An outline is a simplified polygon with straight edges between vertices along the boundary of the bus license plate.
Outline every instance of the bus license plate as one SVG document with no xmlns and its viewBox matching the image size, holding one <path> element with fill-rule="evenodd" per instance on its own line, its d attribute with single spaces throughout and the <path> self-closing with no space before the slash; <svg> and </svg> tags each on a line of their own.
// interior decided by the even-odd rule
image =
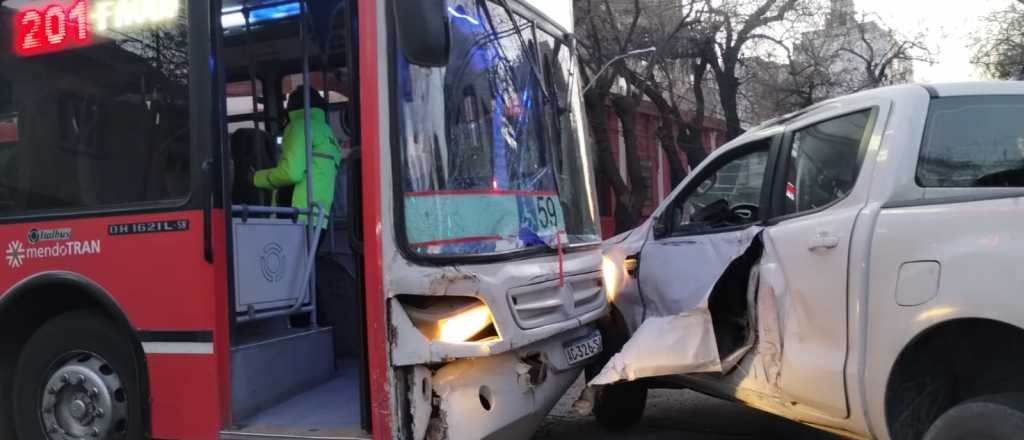
<svg viewBox="0 0 1024 440">
<path fill-rule="evenodd" d="M 602 340 L 600 332 L 595 331 L 584 337 L 565 343 L 563 347 L 569 366 L 577 364 L 598 355 L 602 350 Z"/>
</svg>

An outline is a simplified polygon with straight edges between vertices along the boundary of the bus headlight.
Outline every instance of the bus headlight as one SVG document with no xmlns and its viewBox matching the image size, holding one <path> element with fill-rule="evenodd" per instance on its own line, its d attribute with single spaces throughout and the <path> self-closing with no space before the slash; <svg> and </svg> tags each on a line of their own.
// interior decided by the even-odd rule
<svg viewBox="0 0 1024 440">
<path fill-rule="evenodd" d="M 467 309 L 447 318 L 441 319 L 438 323 L 438 339 L 445 342 L 465 342 L 481 332 L 489 326 L 493 325 L 493 317 L 488 307 L 483 304 Z"/>
<path fill-rule="evenodd" d="M 491 311 L 487 305 L 477 298 L 460 296 L 432 296 L 400 295 L 398 299 L 415 327 L 429 340 L 453 343 L 470 342 L 486 342 L 499 339 Z"/>
</svg>

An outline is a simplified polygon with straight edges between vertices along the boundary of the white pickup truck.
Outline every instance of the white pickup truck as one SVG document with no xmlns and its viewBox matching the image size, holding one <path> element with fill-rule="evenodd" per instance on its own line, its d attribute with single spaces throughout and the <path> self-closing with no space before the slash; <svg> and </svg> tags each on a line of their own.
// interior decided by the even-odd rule
<svg viewBox="0 0 1024 440">
<path fill-rule="evenodd" d="M 642 226 L 605 242 L 605 281 L 614 306 L 612 315 L 602 323 L 607 353 L 603 364 L 587 371 L 597 396 L 590 400 L 598 420 L 607 425 L 625 427 L 641 417 L 648 387 L 687 387 L 850 437 L 913 440 L 980 438 L 998 440 L 1024 437 L 1024 82 L 979 82 L 937 85 L 907 85 L 877 89 L 831 100 L 761 125 L 719 149 L 678 186 Z"/>
</svg>

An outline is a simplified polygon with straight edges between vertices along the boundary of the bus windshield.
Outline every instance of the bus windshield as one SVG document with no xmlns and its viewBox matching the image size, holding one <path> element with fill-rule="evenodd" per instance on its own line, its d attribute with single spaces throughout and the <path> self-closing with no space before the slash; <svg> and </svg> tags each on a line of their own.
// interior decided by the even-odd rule
<svg viewBox="0 0 1024 440">
<path fill-rule="evenodd" d="M 399 52 L 398 71 L 401 138 L 400 187 L 404 224 L 398 226 L 413 253 L 430 256 L 495 255 L 537 247 L 575 246 L 599 241 L 591 155 L 584 138 L 578 79 L 574 74 L 572 53 L 561 33 L 510 10 L 505 4 L 482 0 L 448 0 L 450 53 L 446 67 L 428 68 L 409 64 Z"/>
</svg>

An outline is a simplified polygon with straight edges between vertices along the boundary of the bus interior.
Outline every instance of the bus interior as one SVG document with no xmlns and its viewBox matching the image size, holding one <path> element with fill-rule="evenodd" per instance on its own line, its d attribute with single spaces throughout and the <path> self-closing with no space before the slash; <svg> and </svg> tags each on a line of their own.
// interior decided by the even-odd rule
<svg viewBox="0 0 1024 440">
<path fill-rule="evenodd" d="M 225 121 L 222 169 L 229 185 L 231 213 L 229 238 L 233 256 L 232 292 L 230 296 L 231 350 L 231 422 L 221 434 L 226 438 L 278 435 L 300 438 L 362 437 L 369 431 L 365 325 L 360 248 L 358 123 L 355 75 L 354 0 L 326 0 L 290 1 L 224 0 L 221 19 L 223 31 L 220 56 L 224 72 Z M 321 214 L 328 219 L 328 227 L 318 233 L 291 207 L 291 193 L 286 187 L 274 192 L 253 187 L 252 171 L 273 168 L 281 155 L 288 95 L 308 82 L 310 93 L 326 93 L 328 123 L 342 150 L 332 208 Z M 309 218 L 318 218 L 318 212 L 310 211 Z"/>
</svg>

